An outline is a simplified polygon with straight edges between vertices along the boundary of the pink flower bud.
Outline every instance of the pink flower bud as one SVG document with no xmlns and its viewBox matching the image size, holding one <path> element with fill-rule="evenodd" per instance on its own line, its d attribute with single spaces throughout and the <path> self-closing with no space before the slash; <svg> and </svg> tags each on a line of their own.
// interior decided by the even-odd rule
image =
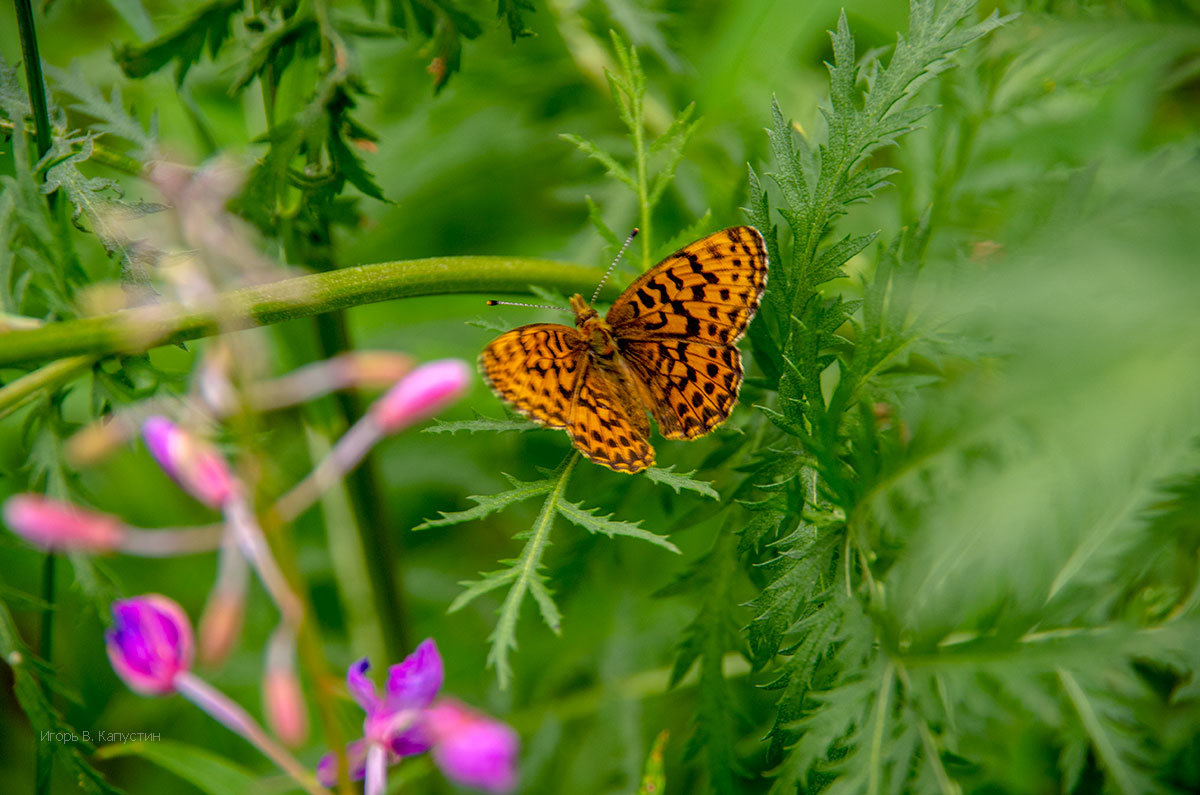
<svg viewBox="0 0 1200 795">
<path fill-rule="evenodd" d="M 372 412 L 380 427 L 387 433 L 393 433 L 429 417 L 456 400 L 467 390 L 471 377 L 471 370 L 464 361 L 456 359 L 445 359 L 427 363 L 418 367 L 394 386 L 373 405 Z"/>
<path fill-rule="evenodd" d="M 426 710 L 424 716 L 424 726 L 433 744 L 432 752 L 435 762 L 448 777 L 460 784 L 494 793 L 507 793 L 515 789 L 517 782 L 517 760 L 519 749 L 519 738 L 515 731 L 505 724 L 475 711 L 452 699 L 441 699 Z"/>
<path fill-rule="evenodd" d="M 294 669 L 286 667 L 271 667 L 264 674 L 263 690 L 264 706 L 268 724 L 285 744 L 295 747 L 300 745 L 306 740 L 308 733 L 308 715 L 299 680 Z"/>
<path fill-rule="evenodd" d="M 340 383 L 350 386 L 379 388 L 393 385 L 412 371 L 414 364 L 413 358 L 409 355 L 385 351 L 356 351 L 340 355 L 334 363 L 340 376 Z"/>
<path fill-rule="evenodd" d="M 165 596 L 151 594 L 112 603 L 113 626 L 105 632 L 107 651 L 114 670 L 131 689 L 144 695 L 159 695 L 174 692 L 176 675 L 191 669 L 194 642 L 190 622 L 180 606 Z"/>
<path fill-rule="evenodd" d="M 199 624 L 199 652 L 201 660 L 205 665 L 214 666 L 225 660 L 240 635 L 244 616 L 245 600 L 245 592 L 214 590 L 209 599 L 201 616 Z"/>
<path fill-rule="evenodd" d="M 89 552 L 108 552 L 119 546 L 125 535 L 124 524 L 115 517 L 81 509 L 69 504 L 34 494 L 20 494 L 10 498 L 4 503 L 3 518 L 10 529 L 30 542 L 44 549 L 65 549 Z"/>
<path fill-rule="evenodd" d="M 161 416 L 152 416 L 143 423 L 143 437 L 148 449 L 165 472 L 186 491 L 199 501 L 214 508 L 220 508 L 235 493 L 235 481 L 224 460 L 217 451 L 205 442 Z"/>
</svg>

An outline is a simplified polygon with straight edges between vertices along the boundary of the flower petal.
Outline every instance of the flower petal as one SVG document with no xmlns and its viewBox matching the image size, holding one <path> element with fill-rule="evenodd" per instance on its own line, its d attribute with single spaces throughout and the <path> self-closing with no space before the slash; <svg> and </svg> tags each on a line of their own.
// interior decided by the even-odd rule
<svg viewBox="0 0 1200 795">
<path fill-rule="evenodd" d="M 519 751 L 519 737 L 512 728 L 451 699 L 441 699 L 425 712 L 425 725 L 434 741 L 433 752 L 434 761 L 449 778 L 461 784 L 493 793 L 509 793 L 517 786 L 517 759 Z"/>
<path fill-rule="evenodd" d="M 113 626 L 105 632 L 107 651 L 114 670 L 132 690 L 147 695 L 157 695 L 173 692 L 175 675 L 190 669 L 194 647 L 191 624 L 179 604 L 163 596 L 151 594 L 112 603 Z"/>
<path fill-rule="evenodd" d="M 423 725 L 419 724 L 391 738 L 390 747 L 391 751 L 398 757 L 414 756 L 429 751 L 432 745 L 428 732 Z"/>
<path fill-rule="evenodd" d="M 441 688 L 444 676 L 443 663 L 435 642 L 431 637 L 424 641 L 401 663 L 391 666 L 386 686 L 386 701 L 389 709 L 424 708 L 430 704 Z"/>
<path fill-rule="evenodd" d="M 357 740 L 348 744 L 345 748 L 350 780 L 361 780 L 364 776 L 367 751 L 367 743 L 363 740 Z M 324 755 L 319 762 L 317 769 L 317 777 L 320 783 L 327 787 L 333 787 L 338 783 L 336 754 L 331 752 Z"/>
<path fill-rule="evenodd" d="M 347 686 L 350 693 L 365 711 L 370 715 L 378 711 L 382 705 L 376 694 L 374 683 L 365 675 L 370 668 L 368 658 L 363 658 L 350 666 L 347 673 Z"/>
</svg>

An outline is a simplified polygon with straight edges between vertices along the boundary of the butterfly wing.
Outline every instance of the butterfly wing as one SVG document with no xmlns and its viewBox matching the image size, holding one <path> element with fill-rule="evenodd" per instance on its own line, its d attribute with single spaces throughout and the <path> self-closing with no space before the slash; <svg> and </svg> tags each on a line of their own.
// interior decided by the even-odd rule
<svg viewBox="0 0 1200 795">
<path fill-rule="evenodd" d="M 725 345 L 734 345 L 744 333 L 758 307 L 767 279 L 767 254 L 761 234 L 753 227 L 741 226 L 714 233 L 675 252 L 631 284 L 612 306 L 605 321 L 621 339 L 650 339 L 681 338 Z"/>
<path fill-rule="evenodd" d="M 709 432 L 727 419 L 736 400 L 742 379 L 742 363 L 736 346 L 756 312 L 767 280 L 767 252 L 761 235 L 753 227 L 741 226 L 714 233 L 673 253 L 633 283 L 612 306 L 606 318 L 624 360 L 644 386 L 647 403 L 665 438 L 691 439 Z"/>
<path fill-rule="evenodd" d="M 556 324 L 538 323 L 523 326 L 503 334 L 491 342 L 483 351 L 479 361 L 481 373 L 495 394 L 512 405 L 519 413 L 547 427 L 567 429 L 571 422 L 572 410 L 587 362 L 587 340 L 578 329 Z"/>
<path fill-rule="evenodd" d="M 733 345 L 712 345 L 680 339 L 625 342 L 620 345 L 622 355 L 632 371 L 645 387 L 646 402 L 664 437 L 670 439 L 692 439 L 710 432 L 728 418 L 736 402 L 743 376 L 742 364 L 738 350 Z"/>
<path fill-rule="evenodd" d="M 568 431 L 576 448 L 593 461 L 616 471 L 631 473 L 638 472 L 653 464 L 655 456 L 654 451 L 648 441 L 649 428 L 644 411 L 631 390 L 623 390 L 618 382 L 608 373 L 593 363 L 586 363 L 577 397 L 572 409 L 571 422 Z"/>
</svg>

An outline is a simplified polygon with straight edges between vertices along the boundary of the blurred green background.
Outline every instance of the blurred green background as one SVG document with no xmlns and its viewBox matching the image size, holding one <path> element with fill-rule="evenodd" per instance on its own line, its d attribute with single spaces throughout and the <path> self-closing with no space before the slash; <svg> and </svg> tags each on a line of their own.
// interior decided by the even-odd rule
<svg viewBox="0 0 1200 795">
<path fill-rule="evenodd" d="M 1200 307 L 1196 265 L 1200 188 L 1200 27 L 1195 3 L 1114 2 L 984 3 L 1021 15 L 956 58 L 958 67 L 924 89 L 920 99 L 940 107 L 880 161 L 899 169 L 890 188 L 841 219 L 838 234 L 880 231 L 888 241 L 929 207 L 932 235 L 921 278 L 926 360 L 883 387 L 914 434 L 913 462 L 869 511 L 879 518 L 895 632 L 919 646 L 1002 615 L 1027 631 L 1042 621 L 1121 615 L 1135 622 L 1181 595 L 1195 581 L 1197 520 L 1157 537 L 1137 530 L 1164 482 L 1196 472 Z M 378 135 L 377 151 L 359 153 L 389 201 L 361 197 L 357 224 L 336 228 L 332 249 L 338 266 L 457 254 L 510 254 L 604 266 L 612 249 L 588 222 L 587 195 L 618 235 L 637 224 L 635 198 L 558 134 L 580 134 L 620 153 L 629 150 L 602 77 L 614 28 L 637 47 L 649 76 L 652 126 L 694 101 L 700 122 L 655 219 L 654 250 L 661 256 L 707 212 L 706 232 L 745 221 L 746 165 L 772 171 L 767 135 L 772 95 L 808 135 L 823 130 L 817 108 L 828 92 L 829 31 L 843 5 L 860 53 L 891 45 L 907 24 L 907 3 L 757 0 L 723 3 L 537 0 L 523 19 L 535 36 L 512 41 L 490 2 L 461 4 L 485 25 L 481 36 L 464 44 L 461 70 L 435 93 L 421 43 L 393 36 L 357 39 L 351 49 L 367 85 L 355 118 Z M 518 552 L 511 535 L 530 526 L 536 501 L 468 525 L 409 533 L 420 521 L 506 487 L 503 472 L 531 480 L 568 450 L 562 433 L 450 435 L 409 431 L 378 450 L 389 534 L 397 547 L 412 640 L 435 636 L 447 663 L 447 691 L 513 722 L 524 738 L 522 792 L 634 793 L 653 735 L 668 727 L 668 792 L 703 792 L 705 775 L 682 751 L 696 707 L 694 687 L 664 692 L 665 674 L 693 605 L 654 595 L 708 548 L 718 527 L 700 500 L 590 466 L 570 496 L 672 537 L 684 557 L 559 526 L 547 568 L 565 618 L 562 638 L 548 632 L 529 605 L 522 615 L 513 686 L 501 692 L 484 664 L 497 595 L 447 615 L 460 583 Z M 195 4 L 59 1 L 38 8 L 38 35 L 45 63 L 79 72 L 107 93 L 116 84 L 139 120 L 156 116 L 162 152 L 196 165 L 219 153 L 252 166 L 266 130 L 260 86 L 229 94 L 249 34 L 237 25 L 218 57 L 194 64 L 180 90 L 170 69 L 130 81 L 113 61 L 114 45 L 145 40 L 177 23 Z M 178 698 L 148 699 L 126 692 L 105 662 L 101 620 L 62 564 L 55 665 L 79 701 L 59 701 L 70 724 L 110 731 L 146 731 L 202 746 L 258 772 L 270 769 L 250 747 Z M 969 719 L 1007 725 L 962 728 L 979 742 L 959 747 L 963 787 L 978 792 L 1098 792 L 1104 762 L 1092 756 L 1082 777 L 1061 773 L 1042 727 L 1055 724 L 1028 693 L 1004 693 L 1010 714 L 988 702 Z M 441 296 L 362 306 L 346 314 L 354 346 L 473 360 L 495 332 L 465 322 L 478 318 L 509 326 L 562 317 L 536 310 L 486 308 L 480 296 Z M 136 448 L 79 474 L 79 492 L 92 504 L 147 528 L 211 522 Z M 296 525 L 296 545 L 332 665 L 340 670 L 354 658 L 319 516 L 311 512 Z M 212 559 L 204 556 L 163 565 L 112 557 L 98 563 L 127 594 L 167 592 L 197 616 L 212 579 Z M 776 695 L 742 665 L 732 678 L 743 721 L 736 752 L 754 774 L 740 784 L 750 793 L 769 790 L 764 744 Z M 37 740 L 12 696 L 7 667 L 0 672 L 0 789 L 31 793 Z M 1173 769 L 1159 772 L 1164 787 L 1200 786 L 1200 718 L 1187 706 L 1165 709 L 1153 743 Z M 257 713 L 261 645 L 276 616 L 256 590 L 239 652 L 210 679 Z M 39 613 L 14 595 L 40 593 L 41 556 L 8 534 L 0 535 L 1 584 L 25 639 L 36 638 Z M 286 486 L 307 472 L 309 454 L 299 416 L 283 412 L 263 432 L 267 482 Z M 191 792 L 190 784 L 132 756 L 99 764 L 113 783 L 131 792 Z M 23 427 L 23 411 L 0 422 L 1 490 L 24 490 L 21 470 L 38 444 Z M 277 373 L 320 354 L 307 319 L 267 330 L 269 358 Z M 205 342 L 153 350 L 149 359 L 163 374 L 186 378 Z M 478 382 L 443 419 L 500 416 L 498 401 Z M 660 442 L 659 464 L 697 470 L 711 447 Z M 0 6 L 0 52 L 11 65 L 21 59 L 13 8 Z M 279 92 L 282 107 L 299 106 L 312 84 L 298 67 Z M 448 792 L 454 789 L 416 764 L 407 792 Z M 973 710 L 983 668 L 946 691 Z M 88 415 L 87 382 L 66 397 L 66 416 L 81 423 Z M 109 266 L 101 246 L 80 236 L 81 257 L 98 272 Z M 97 167 L 94 173 L 119 179 L 131 198 L 155 196 L 140 181 Z M 736 473 L 720 468 L 699 474 L 727 495 Z M 849 262 L 850 277 L 872 273 L 873 247 Z M 1136 597 L 1110 572 L 1135 570 L 1145 586 Z M 358 3 L 331 3 L 332 14 L 367 17 Z M 827 293 L 859 294 L 853 278 L 829 285 Z M 313 765 L 324 749 L 316 736 L 300 756 Z M 756 595 L 748 580 L 735 588 L 740 603 Z M 1012 368 L 974 367 L 1014 354 Z M 765 397 L 750 387 L 739 413 Z M 346 731 L 357 731 L 358 713 L 346 709 Z M 53 792 L 75 791 L 59 772 Z M 976 460 L 972 444 L 999 446 Z"/>
</svg>

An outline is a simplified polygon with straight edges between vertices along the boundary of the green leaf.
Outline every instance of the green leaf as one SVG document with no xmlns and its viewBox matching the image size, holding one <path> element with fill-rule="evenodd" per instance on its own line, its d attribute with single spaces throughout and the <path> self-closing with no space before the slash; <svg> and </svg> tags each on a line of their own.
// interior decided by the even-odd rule
<svg viewBox="0 0 1200 795">
<path fill-rule="evenodd" d="M 52 667 L 37 658 L 21 638 L 7 605 L 0 601 L 0 657 L 12 672 L 13 693 L 21 709 L 27 717 L 34 736 L 47 735 L 54 739 L 42 741 L 57 764 L 61 766 L 79 790 L 90 795 L 124 795 L 123 791 L 110 785 L 88 762 L 88 758 L 93 752 L 93 744 L 83 739 L 84 732 L 77 729 L 67 722 L 48 696 L 41 680 L 55 677 Z M 51 687 L 55 692 L 61 688 Z"/>
<path fill-rule="evenodd" d="M 614 156 L 601 149 L 595 144 L 578 136 L 570 134 L 560 134 L 559 137 L 572 143 L 581 151 L 589 157 L 604 165 L 608 174 L 629 187 L 633 190 L 637 191 L 637 183 L 624 167 L 617 162 Z"/>
<path fill-rule="evenodd" d="M 664 729 L 657 736 L 646 759 L 640 786 L 637 795 L 662 795 L 666 790 L 666 780 L 663 757 L 666 744 L 669 737 L 669 731 Z"/>
<path fill-rule="evenodd" d="M 130 115 L 123 106 L 120 84 L 114 84 L 110 97 L 106 99 L 100 89 L 81 74 L 77 61 L 69 71 L 46 64 L 44 69 L 54 82 L 56 90 L 65 92 L 76 99 L 69 107 L 99 121 L 90 125 L 91 130 L 118 137 L 134 145 L 136 157 L 150 159 L 157 148 L 157 126 L 153 119 L 148 132 L 139 121 Z"/>
<path fill-rule="evenodd" d="M 114 57 L 126 76 L 136 78 L 146 77 L 174 61 L 176 65 L 176 82 L 181 85 L 191 66 L 198 62 L 205 48 L 214 58 L 229 36 L 233 18 L 245 9 L 244 0 L 210 0 L 198 8 L 175 29 L 147 43 L 138 45 L 124 44 L 117 46 Z"/>
<path fill-rule="evenodd" d="M 543 618 L 555 633 L 559 632 L 561 617 L 559 611 L 554 607 L 541 570 L 545 551 L 550 542 L 550 532 L 571 475 L 580 457 L 579 453 L 571 452 L 549 480 L 545 481 L 549 493 L 532 527 L 520 536 L 528 538 L 519 558 L 511 563 L 510 573 L 489 575 L 488 591 L 498 586 L 494 584 L 502 577 L 512 584 L 499 610 L 499 617 L 495 628 L 489 636 L 490 646 L 487 660 L 489 667 L 495 668 L 501 689 L 507 687 L 512 675 L 508 654 L 517 648 L 515 632 L 521 606 L 526 592 L 531 592 L 538 604 Z"/>
<path fill-rule="evenodd" d="M 526 27 L 522 16 L 523 12 L 533 12 L 535 8 L 531 0 L 498 0 L 497 11 L 497 16 L 506 21 L 511 37 L 514 42 L 521 37 L 535 36 L 534 32 Z"/>
<path fill-rule="evenodd" d="M 669 486 L 678 494 L 683 490 L 690 490 L 712 499 L 719 500 L 721 495 L 712 487 L 711 483 L 697 480 L 691 477 L 695 472 L 678 473 L 674 472 L 674 465 L 665 468 L 651 467 L 644 471 L 644 476 L 653 481 Z"/>
<path fill-rule="evenodd" d="M 484 574 L 483 579 L 475 581 L 464 581 L 459 584 L 466 586 L 466 590 L 458 595 L 448 607 L 447 612 L 452 613 L 461 609 L 477 598 L 505 585 L 515 579 L 518 573 L 514 567 Z"/>
<path fill-rule="evenodd" d="M 252 49 L 231 81 L 229 90 L 232 95 L 244 90 L 254 78 L 259 76 L 268 68 L 282 72 L 300 52 L 318 49 L 320 34 L 315 16 L 310 12 L 291 16 L 276 26 L 256 37 Z"/>
<path fill-rule="evenodd" d="M 427 520 L 413 528 L 414 532 L 431 528 L 447 526 L 485 517 L 518 502 L 546 493 L 555 487 L 555 480 L 546 480 L 527 482 L 516 481 L 509 478 L 516 488 L 493 495 L 472 495 L 467 498 L 478 505 L 463 511 L 449 512 L 441 512 L 441 518 Z"/>
<path fill-rule="evenodd" d="M 339 133 L 331 132 L 327 142 L 328 149 L 334 166 L 344 178 L 366 195 L 381 201 L 387 201 L 380 186 L 376 183 L 373 176 L 365 169 L 362 159 L 351 150 Z"/>
<path fill-rule="evenodd" d="M 739 624 L 733 613 L 732 584 L 737 565 L 735 534 L 723 530 L 719 533 L 712 549 L 671 587 L 672 592 L 694 593 L 700 604 L 697 614 L 685 631 L 671 675 L 672 684 L 678 683 L 693 665 L 699 663 L 698 707 L 693 732 L 685 748 L 685 758 L 700 756 L 705 764 L 708 784 L 712 791 L 724 795 L 740 792 L 739 779 L 746 772 L 735 751 L 739 715 L 723 670 L 724 655 L 731 650 L 742 651 Z"/>
<path fill-rule="evenodd" d="M 435 418 L 432 425 L 422 430 L 427 433 L 448 433 L 453 434 L 463 431 L 470 433 L 479 432 L 521 432 L 539 429 L 543 427 L 531 421 L 520 418 L 495 419 L 477 414 L 475 419 L 459 421 L 445 421 Z"/>
<path fill-rule="evenodd" d="M 261 779 L 244 768 L 209 750 L 170 740 L 138 741 L 105 746 L 98 749 L 95 755 L 97 759 L 109 759 L 130 756 L 142 758 L 178 776 L 209 795 L 241 795 L 261 789 L 263 785 Z"/>
<path fill-rule="evenodd" d="M 612 521 L 610 516 L 595 516 L 595 509 L 583 509 L 580 504 L 560 500 L 555 508 L 564 517 L 590 532 L 602 534 L 611 538 L 618 535 L 638 538 L 677 553 L 681 551 L 665 537 L 652 533 L 641 528 L 640 524 L 621 521 Z"/>
<path fill-rule="evenodd" d="M 112 179 L 96 177 L 88 178 L 79 171 L 79 164 L 91 158 L 94 151 L 94 138 L 90 134 L 79 142 L 81 148 L 75 152 L 72 140 L 58 140 L 44 159 L 42 164 L 50 163 L 46 171 L 42 191 L 48 194 L 60 189 L 72 204 L 72 220 L 76 222 L 85 214 L 93 224 L 93 230 L 109 248 L 114 248 L 118 245 L 119 233 L 109 227 L 104 211 L 122 195 L 120 186 Z"/>
</svg>

